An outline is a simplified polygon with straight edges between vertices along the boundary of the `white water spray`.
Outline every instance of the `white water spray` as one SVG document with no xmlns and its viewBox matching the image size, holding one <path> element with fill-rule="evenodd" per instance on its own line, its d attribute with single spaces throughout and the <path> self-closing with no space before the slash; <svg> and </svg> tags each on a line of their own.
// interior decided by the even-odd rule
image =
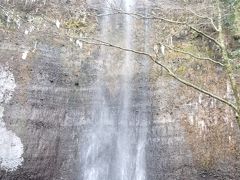
<svg viewBox="0 0 240 180">
<path fill-rule="evenodd" d="M 98 75 L 98 81 L 96 93 L 94 100 L 94 104 L 92 108 L 92 124 L 90 130 L 87 135 L 88 142 L 86 144 L 85 152 L 82 157 L 83 165 L 83 174 L 80 179 L 87 180 L 145 180 L 145 152 L 146 130 L 146 124 L 141 124 L 141 118 L 147 118 L 143 116 L 141 117 L 135 114 L 132 110 L 132 101 L 133 79 L 132 81 L 134 70 L 134 54 L 127 52 L 122 52 L 123 59 L 113 59 L 117 57 L 111 55 L 106 47 L 102 47 L 97 62 L 100 68 Z M 134 46 L 132 38 L 133 34 L 133 26 L 134 20 L 131 16 L 125 15 L 118 15 L 118 18 L 109 16 L 103 16 L 101 20 L 101 37 L 106 41 L 110 41 L 113 36 L 117 34 L 121 35 L 121 30 L 117 30 L 120 32 L 110 32 L 116 30 L 117 23 L 115 23 L 116 20 L 123 24 L 123 29 L 124 33 L 122 34 L 123 46 L 130 49 Z M 107 96 L 105 92 L 109 90 L 105 77 L 106 71 L 109 70 L 104 68 L 109 65 L 109 61 L 117 61 L 121 60 L 122 64 L 120 72 L 119 87 L 120 85 L 117 110 L 113 111 L 111 103 L 111 97 Z M 113 2 L 107 1 L 105 13 L 111 13 L 111 7 L 116 5 L 127 12 L 133 11 L 135 3 L 134 0 L 119 0 L 119 2 L 115 1 Z"/>
</svg>

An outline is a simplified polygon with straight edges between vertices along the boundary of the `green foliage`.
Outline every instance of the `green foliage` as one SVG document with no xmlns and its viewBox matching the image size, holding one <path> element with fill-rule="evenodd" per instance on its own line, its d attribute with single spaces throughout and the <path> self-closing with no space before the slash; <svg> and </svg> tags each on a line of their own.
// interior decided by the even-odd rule
<svg viewBox="0 0 240 180">
<path fill-rule="evenodd" d="M 184 75 L 186 73 L 187 69 L 187 67 L 183 65 L 180 65 L 177 70 L 176 72 L 181 75 Z"/>
<path fill-rule="evenodd" d="M 20 17 L 14 10 L 10 11 L 12 10 L 4 10 L 6 9 L 2 10 L 0 7 L 0 27 L 2 27 L 8 29 L 16 29 L 20 26 L 21 22 L 21 18 Z"/>
<path fill-rule="evenodd" d="M 238 3 L 239 0 L 221 0 L 222 2 L 228 5 L 233 5 L 237 3 Z"/>
<path fill-rule="evenodd" d="M 87 26 L 87 24 L 86 23 L 81 21 L 82 20 L 76 19 L 71 19 L 67 21 L 64 23 L 64 24 L 67 29 L 71 29 L 75 30 L 83 28 Z"/>
<path fill-rule="evenodd" d="M 0 27 L 5 25 L 6 23 L 5 19 L 2 15 L 1 13 L 0 16 Z"/>
<path fill-rule="evenodd" d="M 228 8 L 227 9 L 227 13 L 225 17 L 224 15 L 223 23 L 225 27 L 232 31 L 237 31 L 239 27 L 238 27 L 240 23 L 238 22 L 240 17 L 240 0 L 222 0 L 222 1 L 224 5 L 224 7 Z"/>
<path fill-rule="evenodd" d="M 235 58 L 239 58 L 240 56 L 240 49 L 236 49 L 238 50 L 232 51 L 230 55 L 232 56 L 230 57 L 234 59 Z"/>
</svg>

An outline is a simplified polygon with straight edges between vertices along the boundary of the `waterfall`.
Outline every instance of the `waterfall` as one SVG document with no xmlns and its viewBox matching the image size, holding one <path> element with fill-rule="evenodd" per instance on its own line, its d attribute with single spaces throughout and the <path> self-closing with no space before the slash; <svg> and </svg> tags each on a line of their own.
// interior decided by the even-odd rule
<svg viewBox="0 0 240 180">
<path fill-rule="evenodd" d="M 133 111 L 132 105 L 133 93 L 134 88 L 133 83 L 135 57 L 133 53 L 129 52 L 121 52 L 123 59 L 121 59 L 121 69 L 119 72 L 119 80 L 117 85 L 119 86 L 118 100 L 116 105 L 118 110 L 114 111 L 112 108 L 111 99 L 112 97 L 106 94 L 109 88 L 107 84 L 106 76 L 110 62 L 117 62 L 116 56 L 111 56 L 106 47 L 101 47 L 97 63 L 100 69 L 98 73 L 98 80 L 96 86 L 96 92 L 93 98 L 94 103 L 92 107 L 92 115 L 91 126 L 86 136 L 86 146 L 81 158 L 82 164 L 82 173 L 79 179 L 84 180 L 146 180 L 145 165 L 145 149 L 147 122 L 145 113 L 135 113 L 144 111 L 144 107 L 140 106 L 138 110 Z M 110 16 L 103 16 L 101 19 L 101 37 L 106 41 L 111 42 L 113 34 L 119 34 L 123 40 L 122 45 L 127 48 L 133 48 L 134 44 L 132 40 L 134 19 L 130 16 L 126 15 L 118 15 L 118 21 L 123 25 L 121 30 L 117 30 L 115 20 L 117 20 Z M 127 12 L 134 10 L 135 0 L 129 0 L 109 1 L 109 0 L 105 2 L 105 8 L 104 13 L 111 13 L 112 5 L 117 6 Z M 111 30 L 110 26 L 113 26 Z M 141 82 L 144 84 L 147 82 Z"/>
</svg>

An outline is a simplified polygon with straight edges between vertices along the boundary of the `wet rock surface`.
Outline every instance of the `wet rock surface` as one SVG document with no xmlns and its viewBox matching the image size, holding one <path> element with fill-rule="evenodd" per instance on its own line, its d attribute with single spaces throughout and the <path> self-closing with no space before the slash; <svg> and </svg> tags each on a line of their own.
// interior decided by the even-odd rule
<svg viewBox="0 0 240 180">
<path fill-rule="evenodd" d="M 85 28 L 74 29 L 74 33 L 96 35 L 100 31 L 94 15 L 95 11 L 92 5 L 95 1 L 84 2 L 80 1 L 58 1 L 52 0 L 45 3 L 38 1 L 33 1 L 26 3 L 18 1 L 0 2 L 1 6 L 7 9 L 14 7 L 25 20 L 20 20 L 21 24 L 18 29 L 18 17 L 13 16 L 9 26 L 1 25 L 0 34 L 0 65 L 9 68 L 15 79 L 16 87 L 11 99 L 4 106 L 3 118 L 7 129 L 13 131 L 21 140 L 24 151 L 22 155 L 24 160 L 17 170 L 10 171 L 1 167 L 0 180 L 79 180 L 81 176 L 81 158 L 82 148 L 85 143 L 85 135 L 89 130 L 91 122 L 91 108 L 96 100 L 92 98 L 96 92 L 97 73 L 101 67 L 96 60 L 99 54 L 99 47 L 88 45 L 81 48 L 72 37 L 72 30 L 67 30 L 69 36 L 65 36 L 66 31 L 56 26 L 57 19 L 62 27 L 71 17 L 82 19 L 86 13 L 89 29 Z M 182 86 L 170 78 L 163 75 L 155 81 L 151 81 L 152 77 L 141 76 L 134 71 L 133 96 L 131 111 L 139 115 L 137 106 L 142 104 L 144 94 L 148 99 L 146 109 L 143 113 L 148 118 L 146 152 L 146 180 L 197 179 L 239 179 L 239 172 L 238 159 L 231 158 L 209 171 L 199 169 L 194 160 L 194 154 L 190 141 L 187 137 L 187 131 L 182 123 L 182 117 L 181 110 L 192 112 L 194 107 L 190 106 L 186 109 L 182 102 L 188 99 L 188 91 L 181 91 Z M 114 78 L 119 77 L 118 73 L 110 72 L 108 84 L 105 92 L 111 99 L 111 110 L 117 114 L 118 94 L 119 88 Z M 177 7 L 181 5 L 180 1 L 169 1 L 165 3 L 166 9 L 171 8 L 173 3 Z M 141 85 L 142 81 L 148 81 L 148 86 Z M 121 23 L 116 23 L 116 27 L 121 28 Z M 136 37 L 145 31 L 141 29 Z M 233 115 L 228 111 L 230 120 Z M 196 118 L 203 116 L 200 112 Z M 113 49 L 108 53 L 116 53 Z M 51 10 L 53 15 L 48 15 Z M 141 0 L 138 5 L 141 7 Z M 34 28 L 30 28 L 33 23 Z M 150 36 L 151 40 L 155 36 Z M 193 98 L 193 102 L 198 101 Z M 142 23 L 136 24 L 137 27 Z M 114 67 L 113 63 L 109 66 Z"/>
</svg>

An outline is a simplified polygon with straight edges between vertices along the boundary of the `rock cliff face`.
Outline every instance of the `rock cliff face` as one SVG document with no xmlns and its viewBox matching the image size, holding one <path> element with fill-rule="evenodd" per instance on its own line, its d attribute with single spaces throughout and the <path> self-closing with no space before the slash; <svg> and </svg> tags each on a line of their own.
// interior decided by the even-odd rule
<svg viewBox="0 0 240 180">
<path fill-rule="evenodd" d="M 123 60 L 123 52 L 118 49 L 106 48 L 106 54 L 113 59 L 103 65 L 97 61 L 101 50 L 100 46 L 80 42 L 77 38 L 85 36 L 98 37 L 102 30 L 100 26 L 104 5 L 102 1 L 71 1 L 67 0 L 31 1 L 9 1 L 0 2 L 1 13 L 0 18 L 0 110 L 0 180 L 82 180 L 83 167 L 82 156 L 85 152 L 86 137 L 93 123 L 92 116 L 92 106 L 100 99 L 94 99 L 99 81 L 98 74 L 104 66 L 105 70 L 104 79 L 99 79 L 105 83 L 104 95 L 109 98 L 109 106 L 114 115 L 118 116 L 119 110 L 120 88 L 118 85 L 122 75 L 119 71 Z M 133 54 L 135 60 L 131 87 L 132 97 L 131 112 L 137 117 L 142 116 L 147 117 L 147 124 L 143 127 L 147 129 L 145 149 L 146 170 L 146 180 L 175 179 L 240 179 L 239 160 L 239 145 L 236 136 L 236 127 L 231 110 L 210 98 L 189 89 L 162 73 L 160 68 L 149 62 L 149 73 L 144 70 L 146 58 Z M 134 32 L 133 36 L 134 48 L 153 52 L 155 42 L 164 38 L 164 27 L 152 21 L 134 20 L 133 25 Z M 170 10 L 175 11 L 183 6 L 183 1 L 138 1 L 134 8 L 144 13 L 158 4 L 162 13 Z M 105 28 L 113 35 L 108 40 L 116 44 L 125 45 L 122 39 L 124 31 L 122 16 L 117 15 L 111 18 L 111 25 Z M 215 74 L 205 74 L 202 78 L 208 82 L 220 78 L 223 84 L 227 84 L 218 70 L 213 70 Z M 212 90 L 218 90 L 225 96 L 228 92 L 226 86 L 219 87 L 212 85 Z M 181 37 L 174 36 L 174 41 L 183 43 Z M 145 110 L 140 113 L 138 107 L 144 103 Z M 200 65 L 191 63 L 189 66 L 194 67 Z"/>
</svg>

